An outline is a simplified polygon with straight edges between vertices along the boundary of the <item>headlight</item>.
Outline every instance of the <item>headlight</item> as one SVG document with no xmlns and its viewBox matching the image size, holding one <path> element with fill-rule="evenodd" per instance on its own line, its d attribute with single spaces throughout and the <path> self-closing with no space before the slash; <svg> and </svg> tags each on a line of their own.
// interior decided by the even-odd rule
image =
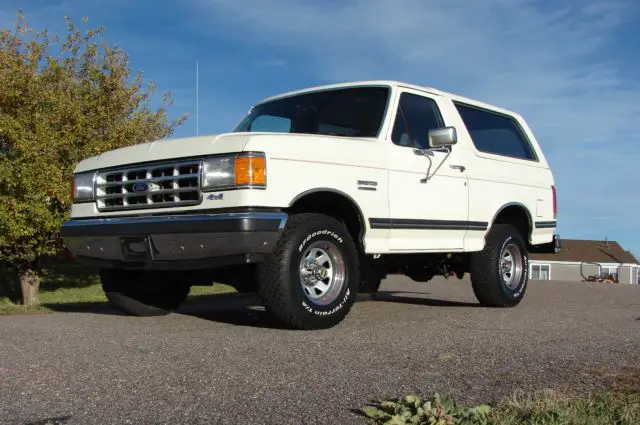
<svg viewBox="0 0 640 425">
<path fill-rule="evenodd" d="M 260 153 L 242 153 L 237 155 L 229 156 L 208 158 L 204 159 L 202 169 L 202 187 L 203 191 L 209 191 L 226 189 L 245 188 L 262 188 L 266 187 L 266 160 L 264 154 Z"/>
<path fill-rule="evenodd" d="M 94 175 L 96 175 L 92 172 L 90 173 L 83 173 L 75 174 L 73 178 L 73 184 L 72 197 L 74 203 L 89 202 L 94 200 Z"/>
</svg>

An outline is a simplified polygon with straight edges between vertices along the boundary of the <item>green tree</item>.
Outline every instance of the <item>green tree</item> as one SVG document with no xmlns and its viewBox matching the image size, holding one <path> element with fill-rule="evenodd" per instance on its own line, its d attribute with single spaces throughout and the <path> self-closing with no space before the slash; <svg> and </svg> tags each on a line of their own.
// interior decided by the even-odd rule
<svg viewBox="0 0 640 425">
<path fill-rule="evenodd" d="M 103 28 L 81 29 L 66 17 L 66 34 L 51 37 L 47 31 L 35 31 L 28 24 L 22 12 L 18 12 L 14 28 L 0 30 L 0 268 L 9 267 L 17 272 L 23 305 L 38 304 L 39 262 L 43 257 L 57 255 L 63 247 L 59 234 L 60 226 L 68 216 L 71 203 L 71 178 L 74 167 L 81 159 L 120 147 L 159 139 L 170 135 L 187 117 L 170 120 L 165 108 L 172 103 L 169 93 L 163 96 L 161 106 L 154 109 L 151 104 L 155 87 L 153 83 L 144 83 L 140 72 L 133 75 L 128 66 L 128 56 L 122 49 L 110 47 L 102 37 Z M 86 26 L 87 20 L 83 17 L 81 26 Z"/>
</svg>

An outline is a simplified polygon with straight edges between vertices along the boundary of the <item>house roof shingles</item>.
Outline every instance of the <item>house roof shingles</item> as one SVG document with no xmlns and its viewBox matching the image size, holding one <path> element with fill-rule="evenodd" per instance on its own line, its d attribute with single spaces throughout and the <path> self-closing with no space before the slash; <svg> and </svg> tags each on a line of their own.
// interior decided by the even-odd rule
<svg viewBox="0 0 640 425">
<path fill-rule="evenodd" d="M 611 263 L 624 263 L 639 264 L 638 260 L 628 251 L 626 251 L 615 241 L 582 240 L 562 239 L 562 249 L 557 253 L 530 253 L 530 259 L 537 261 L 553 261 L 576 262 Z"/>
</svg>

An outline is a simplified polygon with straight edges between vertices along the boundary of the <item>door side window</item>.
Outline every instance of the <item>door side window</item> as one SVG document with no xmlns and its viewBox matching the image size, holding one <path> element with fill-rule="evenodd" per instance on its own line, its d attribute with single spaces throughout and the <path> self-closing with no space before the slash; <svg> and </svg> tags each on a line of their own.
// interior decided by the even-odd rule
<svg viewBox="0 0 640 425">
<path fill-rule="evenodd" d="M 424 149 L 428 148 L 428 134 L 429 130 L 443 127 L 443 121 L 438 108 L 434 100 L 421 96 L 409 93 L 402 93 L 396 114 L 395 122 L 392 133 L 392 139 L 393 143 L 400 146 L 415 147 Z"/>
</svg>

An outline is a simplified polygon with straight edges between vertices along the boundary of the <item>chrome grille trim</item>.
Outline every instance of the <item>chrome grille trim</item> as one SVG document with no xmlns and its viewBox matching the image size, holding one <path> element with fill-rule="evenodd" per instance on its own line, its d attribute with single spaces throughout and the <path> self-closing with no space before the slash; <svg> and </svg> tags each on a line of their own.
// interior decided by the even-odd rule
<svg viewBox="0 0 640 425">
<path fill-rule="evenodd" d="M 174 180 L 176 176 L 169 176 L 165 177 L 160 177 L 151 179 L 147 179 L 135 180 L 135 182 L 146 183 L 166 181 Z M 121 182 L 111 182 L 107 183 L 103 183 L 97 184 L 97 187 L 104 187 L 115 186 L 121 184 Z M 197 173 L 195 174 L 186 174 L 180 175 L 180 178 L 186 178 L 191 177 L 195 178 L 200 176 Z"/>
<path fill-rule="evenodd" d="M 98 211 L 108 211 L 159 208 L 166 208 L 178 206 L 195 205 L 202 203 L 201 178 L 201 171 L 202 163 L 200 159 L 188 161 L 164 162 L 151 163 L 145 166 L 118 167 L 106 170 L 101 170 L 96 173 L 94 189 Z M 137 191 L 132 190 L 135 184 L 144 185 Z"/>
</svg>

